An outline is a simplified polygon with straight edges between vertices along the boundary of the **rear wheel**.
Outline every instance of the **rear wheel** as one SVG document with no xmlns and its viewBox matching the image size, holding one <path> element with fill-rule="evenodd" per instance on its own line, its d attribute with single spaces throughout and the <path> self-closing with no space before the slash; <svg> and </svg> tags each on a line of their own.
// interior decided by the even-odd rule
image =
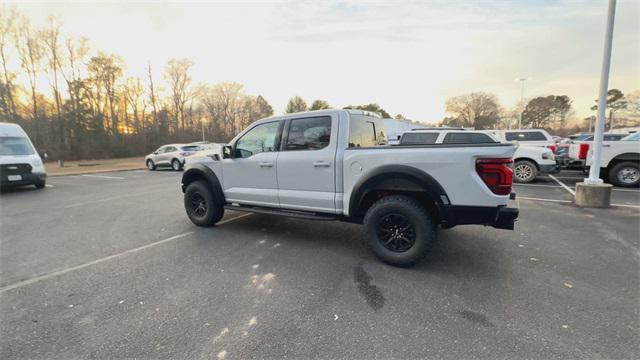
<svg viewBox="0 0 640 360">
<path fill-rule="evenodd" d="M 417 263 L 425 257 L 436 238 L 436 231 L 431 215 L 415 200 L 407 196 L 393 195 L 382 198 L 372 205 L 367 212 L 364 219 L 364 232 L 369 246 L 378 258 L 387 263 L 395 266 L 408 267 Z"/>
<path fill-rule="evenodd" d="M 199 180 L 191 183 L 186 187 L 184 195 L 184 203 L 185 209 L 190 220 L 196 225 L 205 227 L 212 226 L 220 220 L 224 214 L 224 208 L 223 204 L 217 203 L 210 188 L 209 184 L 205 181 Z"/>
<path fill-rule="evenodd" d="M 613 166 L 609 171 L 608 177 L 610 182 L 615 185 L 624 187 L 628 187 L 637 186 L 640 182 L 640 167 L 638 163 L 634 162 L 626 161 L 628 162 L 621 162 Z"/>
<path fill-rule="evenodd" d="M 156 169 L 154 162 L 150 159 L 146 161 L 146 165 L 148 169 L 148 170 L 152 171 Z"/>
<path fill-rule="evenodd" d="M 514 166 L 514 180 L 519 183 L 528 183 L 534 180 L 537 176 L 538 172 L 537 168 L 535 164 L 529 161 L 525 160 L 517 160 Z"/>
<path fill-rule="evenodd" d="M 182 165 L 180 161 L 177 159 L 173 159 L 171 163 L 172 167 L 173 170 L 178 171 L 182 169 Z"/>
</svg>

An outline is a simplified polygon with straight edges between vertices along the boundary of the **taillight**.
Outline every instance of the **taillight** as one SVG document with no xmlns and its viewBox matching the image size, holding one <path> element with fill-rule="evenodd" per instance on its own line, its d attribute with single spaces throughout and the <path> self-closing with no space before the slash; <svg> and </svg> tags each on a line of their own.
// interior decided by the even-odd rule
<svg viewBox="0 0 640 360">
<path fill-rule="evenodd" d="M 551 151 L 555 153 L 558 148 L 558 146 L 556 145 L 549 145 L 551 146 L 547 146 Z"/>
<path fill-rule="evenodd" d="M 185 157 L 188 156 L 192 155 L 194 153 L 190 152 L 184 152 L 180 153 L 180 155 Z"/>
<path fill-rule="evenodd" d="M 501 195 L 508 195 L 511 193 L 513 173 L 513 160 L 510 158 L 484 158 L 476 160 L 476 170 L 478 174 L 487 186 L 494 194 Z"/>
<path fill-rule="evenodd" d="M 578 158 L 579 159 L 583 160 L 587 158 L 587 156 L 589 148 L 589 144 L 587 143 L 582 143 L 579 145 L 579 149 Z"/>
</svg>

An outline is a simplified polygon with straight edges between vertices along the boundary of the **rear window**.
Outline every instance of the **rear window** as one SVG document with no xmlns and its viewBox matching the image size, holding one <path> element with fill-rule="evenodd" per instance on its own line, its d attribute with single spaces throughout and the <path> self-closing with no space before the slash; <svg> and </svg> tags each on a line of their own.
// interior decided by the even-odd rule
<svg viewBox="0 0 640 360">
<path fill-rule="evenodd" d="M 0 137 L 0 156 L 25 155 L 30 155 L 34 154 L 34 150 L 27 138 L 23 137 Z"/>
<path fill-rule="evenodd" d="M 536 131 L 529 131 L 527 132 L 507 132 L 505 135 L 505 139 L 508 141 L 547 141 L 546 136 L 542 132 Z"/>
<path fill-rule="evenodd" d="M 613 134 L 611 135 L 604 135 L 603 138 L 604 141 L 616 141 L 620 140 L 625 136 L 621 134 Z"/>
<path fill-rule="evenodd" d="M 387 138 L 384 127 L 384 123 L 382 119 L 374 117 L 362 115 L 350 115 L 349 132 L 349 142 L 348 146 L 351 148 L 384 146 L 388 144 Z"/>
<path fill-rule="evenodd" d="M 413 145 L 434 144 L 438 137 L 439 133 L 429 133 L 413 132 L 411 133 L 405 133 L 402 137 L 400 143 L 404 145 Z"/>
<path fill-rule="evenodd" d="M 186 151 L 198 151 L 200 150 L 200 146 L 195 145 L 191 145 L 189 146 L 185 146 L 181 147 L 181 150 Z"/>
<path fill-rule="evenodd" d="M 478 133 L 461 132 L 457 133 L 447 133 L 442 143 L 459 144 L 466 144 L 489 143 L 496 143 L 491 137 L 486 134 Z"/>
</svg>

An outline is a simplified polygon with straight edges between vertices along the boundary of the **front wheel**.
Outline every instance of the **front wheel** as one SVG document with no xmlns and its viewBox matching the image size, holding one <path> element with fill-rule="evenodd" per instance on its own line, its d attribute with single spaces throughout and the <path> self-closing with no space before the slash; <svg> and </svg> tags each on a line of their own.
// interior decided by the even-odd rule
<svg viewBox="0 0 640 360">
<path fill-rule="evenodd" d="M 519 183 L 528 183 L 534 180 L 537 176 L 538 171 L 536 165 L 530 161 L 524 160 L 520 160 L 515 162 L 514 169 L 514 180 Z"/>
<path fill-rule="evenodd" d="M 194 181 L 187 186 L 184 193 L 184 203 L 185 209 L 189 218 L 195 225 L 206 227 L 215 225 L 224 215 L 224 208 L 223 204 L 216 203 L 213 193 L 208 183 L 205 181 L 199 180 L 201 181 Z"/>
<path fill-rule="evenodd" d="M 634 162 L 626 161 L 628 162 L 621 162 L 612 167 L 609 172 L 609 181 L 615 185 L 625 187 L 630 187 L 637 186 L 640 182 L 640 167 L 638 163 Z"/>
<path fill-rule="evenodd" d="M 182 169 L 182 163 L 177 159 L 175 159 L 171 161 L 172 168 L 174 171 L 178 171 Z"/>
<path fill-rule="evenodd" d="M 146 165 L 148 169 L 148 170 L 152 171 L 156 168 L 154 163 L 150 158 L 148 161 L 147 159 Z"/>
<path fill-rule="evenodd" d="M 37 189 L 41 189 L 45 187 L 46 186 L 46 182 L 44 181 L 39 181 L 34 184 Z"/>
<path fill-rule="evenodd" d="M 367 212 L 364 219 L 364 233 L 368 242 L 369 246 L 378 258 L 391 265 L 403 267 L 408 267 L 417 263 L 425 257 L 436 238 L 436 227 L 430 214 L 415 200 L 406 196 L 393 195 L 382 198 L 372 205 Z"/>
</svg>

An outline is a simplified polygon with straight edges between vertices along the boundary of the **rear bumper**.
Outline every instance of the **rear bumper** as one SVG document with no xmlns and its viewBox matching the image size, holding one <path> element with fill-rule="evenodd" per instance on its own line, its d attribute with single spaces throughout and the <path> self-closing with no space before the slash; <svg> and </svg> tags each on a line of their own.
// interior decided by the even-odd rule
<svg viewBox="0 0 640 360">
<path fill-rule="evenodd" d="M 443 228 L 451 228 L 457 225 L 468 225 L 473 224 L 491 226 L 500 229 L 504 229 L 513 230 L 519 214 L 519 209 L 516 207 L 501 206 L 495 207 L 471 206 L 462 206 L 450 205 L 445 208 L 446 217 L 442 223 Z"/>
<path fill-rule="evenodd" d="M 46 181 L 46 177 L 47 177 L 46 173 L 31 173 L 27 174 L 21 174 L 21 180 L 13 181 L 8 180 L 8 176 L 3 174 L 0 180 L 0 186 L 4 187 L 17 186 L 30 185 Z"/>
</svg>

